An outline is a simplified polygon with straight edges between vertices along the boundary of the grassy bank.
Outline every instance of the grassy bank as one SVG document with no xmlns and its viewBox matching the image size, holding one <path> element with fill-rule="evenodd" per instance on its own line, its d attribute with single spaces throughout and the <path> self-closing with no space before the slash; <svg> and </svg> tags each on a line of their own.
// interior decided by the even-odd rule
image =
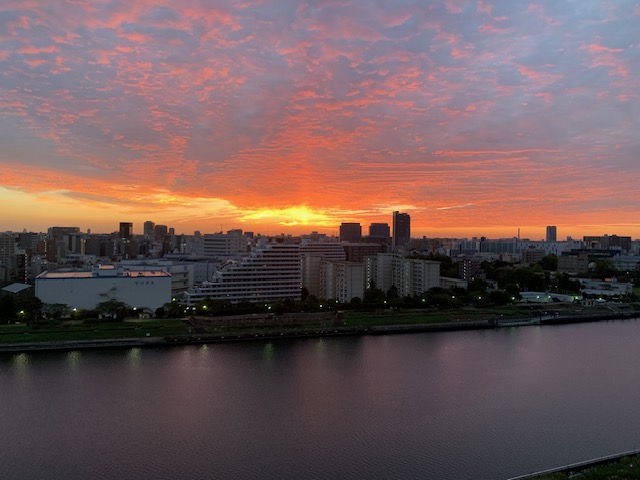
<svg viewBox="0 0 640 480">
<path fill-rule="evenodd" d="M 561 472 L 538 476 L 526 477 L 530 480 L 566 480 L 570 479 L 581 480 L 633 480 L 640 479 L 640 455 L 634 455 L 636 456 L 624 457 L 614 462 L 599 466 L 590 468 L 577 472 Z"/>
<path fill-rule="evenodd" d="M 152 336 L 185 335 L 189 333 L 188 328 L 181 320 L 173 319 L 168 320 L 113 322 L 98 323 L 94 322 L 88 322 L 68 324 L 43 324 L 27 325 L 23 324 L 17 325 L 0 325 L 0 343 L 40 342 L 53 341 L 101 340 L 108 339 L 134 338 Z"/>
<path fill-rule="evenodd" d="M 187 319 L 144 320 L 132 319 L 122 322 L 100 322 L 95 319 L 71 322 L 47 322 L 32 324 L 10 324 L 0 325 L 0 344 L 101 340 L 152 337 L 177 339 L 184 338 L 196 338 L 201 335 L 210 337 L 215 336 L 279 335 L 283 332 L 294 335 L 335 329 L 364 330 L 374 327 L 424 325 L 440 325 L 445 328 L 448 323 L 457 328 L 466 323 L 535 317 L 552 310 L 561 315 L 612 314 L 612 309 L 592 307 L 587 310 L 570 305 L 548 305 L 491 307 L 487 308 L 463 307 L 455 309 L 422 309 L 418 310 L 384 309 L 372 311 L 355 310 L 338 313 L 334 312 L 311 313 L 293 318 L 287 314 L 280 315 L 256 314 L 233 317 L 191 317 Z"/>
</svg>

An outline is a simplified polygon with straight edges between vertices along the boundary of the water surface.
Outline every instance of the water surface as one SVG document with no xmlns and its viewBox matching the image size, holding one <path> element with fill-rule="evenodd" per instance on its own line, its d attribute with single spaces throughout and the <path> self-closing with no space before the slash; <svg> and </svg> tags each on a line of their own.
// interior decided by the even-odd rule
<svg viewBox="0 0 640 480">
<path fill-rule="evenodd" d="M 303 479 L 500 479 L 640 447 L 640 320 L 630 320 L 561 326 L 527 327 L 497 330 L 291 340 L 152 349 L 124 349 L 0 355 L 0 477 L 8 479 Z"/>
</svg>

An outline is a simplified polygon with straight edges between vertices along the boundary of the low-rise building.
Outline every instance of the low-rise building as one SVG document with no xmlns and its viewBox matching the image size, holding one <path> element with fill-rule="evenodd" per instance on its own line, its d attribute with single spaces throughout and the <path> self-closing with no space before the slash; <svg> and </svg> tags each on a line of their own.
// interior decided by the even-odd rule
<svg viewBox="0 0 640 480">
<path fill-rule="evenodd" d="M 113 265 L 100 265 L 88 270 L 81 271 L 73 270 L 45 271 L 35 278 L 36 296 L 45 304 L 65 304 L 72 308 L 91 310 L 101 303 L 112 300 L 123 302 L 131 307 L 154 310 L 171 301 L 171 275 L 163 270 L 132 271 Z"/>
</svg>

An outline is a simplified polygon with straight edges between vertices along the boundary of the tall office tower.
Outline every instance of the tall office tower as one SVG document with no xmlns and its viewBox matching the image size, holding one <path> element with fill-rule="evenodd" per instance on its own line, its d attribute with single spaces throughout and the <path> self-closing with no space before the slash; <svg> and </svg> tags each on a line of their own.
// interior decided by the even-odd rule
<svg viewBox="0 0 640 480">
<path fill-rule="evenodd" d="M 341 241 L 357 243 L 362 241 L 362 229 L 360 223 L 353 223 L 345 222 L 340 225 L 340 232 L 339 236 Z"/>
<path fill-rule="evenodd" d="M 393 248 L 402 247 L 409 243 L 411 238 L 410 229 L 410 215 L 406 213 L 401 213 L 397 211 L 393 211 L 393 235 L 392 244 Z"/>
<path fill-rule="evenodd" d="M 556 242 L 557 240 L 557 227 L 555 226 L 547 226 L 546 229 L 546 242 Z"/>
<path fill-rule="evenodd" d="M 156 225 L 154 228 L 154 236 L 155 240 L 159 241 L 163 241 L 167 235 L 168 233 L 168 227 L 165 225 Z"/>
<path fill-rule="evenodd" d="M 143 231 L 144 237 L 149 239 L 153 237 L 154 236 L 154 232 L 155 224 L 153 221 L 146 221 L 145 223 L 144 221 Z"/>
<path fill-rule="evenodd" d="M 133 224 L 129 222 L 120 222 L 119 227 L 119 238 L 129 240 L 132 238 L 133 228 Z"/>
<path fill-rule="evenodd" d="M 369 237 L 380 239 L 390 239 L 391 235 L 390 227 L 388 223 L 372 223 L 369 227 Z"/>
</svg>

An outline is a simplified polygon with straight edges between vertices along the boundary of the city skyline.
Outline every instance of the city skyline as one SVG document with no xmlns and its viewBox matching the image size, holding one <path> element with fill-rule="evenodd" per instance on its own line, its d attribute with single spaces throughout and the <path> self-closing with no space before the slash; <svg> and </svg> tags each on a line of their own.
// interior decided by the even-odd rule
<svg viewBox="0 0 640 480">
<path fill-rule="evenodd" d="M 640 238 L 640 164 L 637 160 L 640 100 L 640 48 L 635 33 L 640 27 L 640 6 L 630 1 L 579 2 L 433 1 L 413 5 L 403 2 L 318 1 L 311 5 L 292 1 L 248 1 L 229 6 L 197 1 L 56 3 L 5 1 L 0 9 L 0 230 L 45 231 L 51 225 L 72 225 L 98 232 L 116 231 L 120 222 L 133 223 L 133 233 L 140 234 L 145 220 L 174 227 L 178 233 L 227 231 L 236 228 L 270 234 L 319 232 L 337 235 L 341 222 L 390 223 L 392 210 L 410 214 L 412 237 L 512 237 L 545 238 L 546 225 L 557 226 L 558 237 L 613 234 Z"/>
</svg>

